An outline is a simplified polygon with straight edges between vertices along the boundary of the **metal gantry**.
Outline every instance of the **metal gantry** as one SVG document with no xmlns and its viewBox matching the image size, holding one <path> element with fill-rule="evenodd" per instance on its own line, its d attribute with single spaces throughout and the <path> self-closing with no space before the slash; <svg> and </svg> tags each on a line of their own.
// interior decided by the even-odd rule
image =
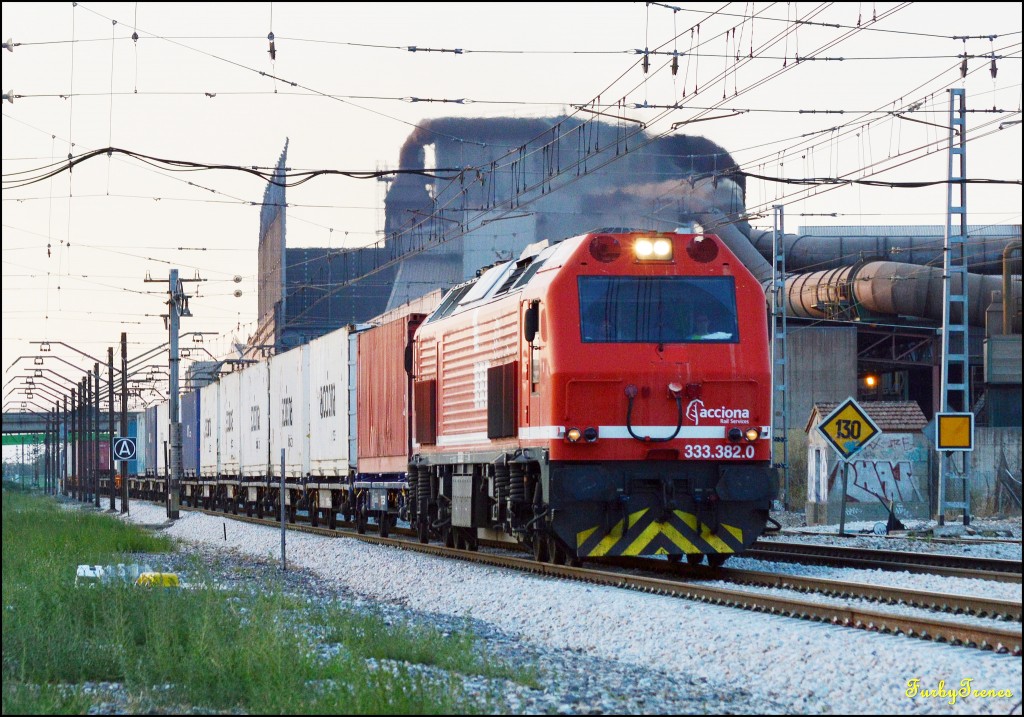
<svg viewBox="0 0 1024 717">
<path fill-rule="evenodd" d="M 964 88 L 950 89 L 946 227 L 944 246 L 944 269 L 943 276 L 944 298 L 942 336 L 941 409 L 943 413 L 971 411 L 968 330 L 968 292 L 965 253 L 968 229 L 966 187 L 967 164 L 966 119 L 966 97 Z M 970 457 L 966 451 L 941 451 L 936 520 L 944 525 L 946 510 L 962 509 L 964 526 L 970 524 L 970 492 L 969 479 Z M 961 483 L 962 499 L 954 502 L 947 497 L 947 484 L 952 481 Z"/>
</svg>

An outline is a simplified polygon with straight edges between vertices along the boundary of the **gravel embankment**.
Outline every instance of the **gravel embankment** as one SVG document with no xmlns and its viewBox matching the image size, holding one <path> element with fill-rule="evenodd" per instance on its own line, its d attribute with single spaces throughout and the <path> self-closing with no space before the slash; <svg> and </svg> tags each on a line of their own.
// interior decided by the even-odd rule
<svg viewBox="0 0 1024 717">
<path fill-rule="evenodd" d="M 507 713 L 617 713 L 662 714 L 683 713 L 1020 714 L 1021 658 L 720 607 L 666 597 L 574 583 L 445 560 L 353 541 L 289 532 L 287 588 L 314 600 L 340 600 L 383 611 L 387 617 L 422 620 L 444 629 L 457 630 L 470 625 L 491 655 L 512 665 L 539 665 L 545 687 L 541 690 L 469 678 L 471 688 L 481 693 L 504 692 Z M 239 572 L 257 577 L 279 574 L 280 535 L 277 530 L 189 512 L 168 526 L 163 508 L 135 502 L 130 520 L 155 526 L 188 544 L 226 581 Z M 917 677 L 923 690 L 955 685 L 972 677 L 974 689 L 1011 690 L 1013 698 L 959 698 L 950 706 L 948 697 L 907 697 L 907 682 Z M 914 587 L 914 576 L 906 576 L 906 587 Z"/>
</svg>

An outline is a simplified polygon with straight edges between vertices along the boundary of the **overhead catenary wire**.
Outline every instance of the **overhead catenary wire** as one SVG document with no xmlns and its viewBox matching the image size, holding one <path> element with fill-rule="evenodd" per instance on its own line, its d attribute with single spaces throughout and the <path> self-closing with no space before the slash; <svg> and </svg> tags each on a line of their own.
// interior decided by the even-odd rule
<svg viewBox="0 0 1024 717">
<path fill-rule="evenodd" d="M 290 204 L 290 206 L 291 206 L 291 205 Z"/>
</svg>

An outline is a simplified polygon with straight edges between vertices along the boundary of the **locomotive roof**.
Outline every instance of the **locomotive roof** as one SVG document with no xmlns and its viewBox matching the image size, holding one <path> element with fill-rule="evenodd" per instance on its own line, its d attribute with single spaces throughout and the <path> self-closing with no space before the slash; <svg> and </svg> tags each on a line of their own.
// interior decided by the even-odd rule
<svg viewBox="0 0 1024 717">
<path fill-rule="evenodd" d="M 544 264 L 548 263 L 552 256 L 568 247 L 573 248 L 578 242 L 560 240 L 552 244 L 544 241 L 529 245 L 517 259 L 500 263 L 481 269 L 476 277 L 453 287 L 447 292 L 435 311 L 429 316 L 425 323 L 429 323 L 451 315 L 460 309 L 476 303 L 520 290 L 526 286 Z"/>
</svg>

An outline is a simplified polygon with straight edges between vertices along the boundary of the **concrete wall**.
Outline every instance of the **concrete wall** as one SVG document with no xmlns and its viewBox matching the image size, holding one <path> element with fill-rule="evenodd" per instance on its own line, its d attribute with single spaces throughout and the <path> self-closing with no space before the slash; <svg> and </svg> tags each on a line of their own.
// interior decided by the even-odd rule
<svg viewBox="0 0 1024 717">
<path fill-rule="evenodd" d="M 882 502 L 895 501 L 894 510 L 898 518 L 928 519 L 930 500 L 929 492 L 930 447 L 923 433 L 893 433 L 884 433 L 855 455 L 849 466 L 847 491 L 846 521 L 886 520 L 888 513 Z M 815 430 L 809 435 L 807 459 L 807 494 L 806 517 L 808 524 L 839 522 L 843 496 L 842 487 L 843 464 L 833 449 Z"/>
<path fill-rule="evenodd" d="M 897 498 L 896 515 L 901 518 L 934 518 L 939 464 L 939 455 L 921 434 L 885 434 L 856 457 L 871 460 L 872 465 L 860 465 L 860 460 L 850 465 L 846 521 L 883 520 L 888 516 L 876 499 L 871 499 L 864 487 L 870 484 L 900 486 L 897 497 L 886 489 L 886 495 Z M 970 455 L 971 514 L 980 518 L 998 515 L 1021 515 L 1020 509 L 1004 488 L 1001 506 L 998 500 L 997 475 L 1001 468 L 1010 472 L 1008 483 L 1015 485 L 1019 498 L 1022 464 L 1022 428 L 999 428 L 975 427 L 975 449 Z M 841 483 L 841 467 L 832 475 L 838 461 L 834 451 L 812 435 L 806 446 L 799 473 L 791 469 L 793 506 L 799 506 L 800 491 L 806 490 L 805 516 L 808 525 L 839 522 Z M 960 501 L 962 493 L 953 481 L 947 485 L 947 500 Z M 824 471 L 827 482 L 827 501 L 822 500 L 823 485 L 821 476 Z M 947 519 L 957 520 L 960 512 L 951 510 Z M 931 477 L 926 493 L 924 477 L 930 473 Z"/>
<path fill-rule="evenodd" d="M 804 507 L 807 496 L 807 469 L 808 445 L 805 427 L 815 402 L 832 401 L 839 402 L 857 394 L 857 327 L 810 327 L 790 325 L 787 332 L 787 375 L 788 407 L 787 416 L 788 432 L 788 494 L 786 502 L 790 509 L 799 510 Z M 775 463 L 783 462 L 781 444 L 775 444 Z M 780 470 L 780 484 L 785 488 L 785 478 Z"/>
<path fill-rule="evenodd" d="M 1009 483 L 1016 481 L 1017 495 L 1020 496 L 1020 485 L 1022 466 L 1022 431 L 1020 427 L 1001 428 L 975 427 L 975 449 L 971 455 L 971 510 L 973 515 L 982 516 L 990 516 L 999 513 L 1003 514 L 1020 515 L 1021 511 L 1009 496 L 1004 496 L 1001 509 L 997 504 L 997 474 L 1005 457 L 1005 465 L 1012 477 Z"/>
<path fill-rule="evenodd" d="M 790 428 L 805 428 L 814 403 L 828 401 L 840 402 L 857 394 L 857 327 L 818 327 L 788 326 L 787 355 L 788 422 Z"/>
</svg>

